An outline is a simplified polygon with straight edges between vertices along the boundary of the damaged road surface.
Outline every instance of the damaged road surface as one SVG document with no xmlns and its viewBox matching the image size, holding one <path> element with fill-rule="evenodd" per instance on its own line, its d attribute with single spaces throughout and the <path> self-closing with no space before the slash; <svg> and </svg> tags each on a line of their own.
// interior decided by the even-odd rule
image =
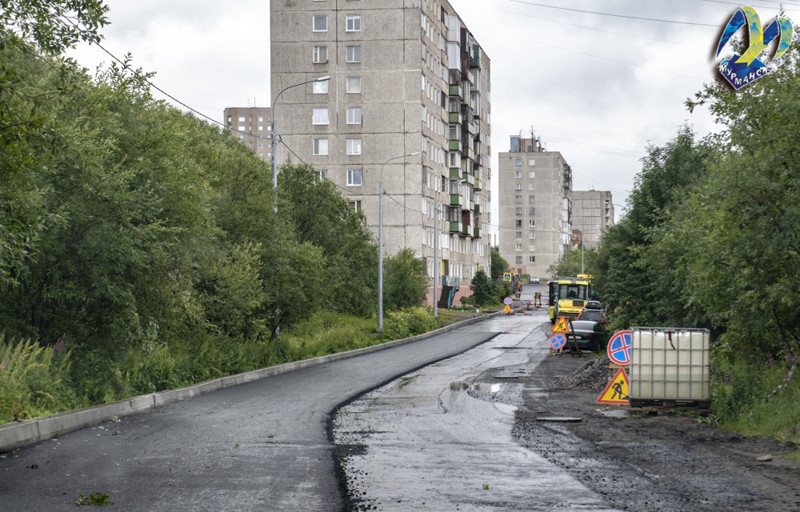
<svg viewBox="0 0 800 512">
<path fill-rule="evenodd" d="M 549 356 L 550 323 L 544 309 L 495 318 L 484 322 L 503 334 L 469 351 L 405 375 L 342 406 L 333 417 L 333 434 L 347 510 L 422 511 L 533 511 L 570 510 L 693 511 L 800 510 L 800 464 L 775 456 L 792 448 L 770 440 L 745 438 L 683 416 L 644 416 L 629 418 L 626 409 L 595 404 L 600 391 L 586 390 L 586 383 L 570 382 L 570 376 L 592 374 L 584 370 L 595 357 Z M 601 391 L 607 379 L 607 366 L 599 375 Z M 764 463 L 765 452 L 774 455 Z"/>
</svg>

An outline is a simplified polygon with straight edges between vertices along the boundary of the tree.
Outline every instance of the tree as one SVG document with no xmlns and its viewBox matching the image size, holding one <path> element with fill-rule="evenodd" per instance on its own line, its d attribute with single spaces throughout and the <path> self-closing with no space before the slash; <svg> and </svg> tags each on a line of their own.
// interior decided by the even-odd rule
<svg viewBox="0 0 800 512">
<path fill-rule="evenodd" d="M 494 301 L 497 290 L 497 286 L 495 284 L 486 274 L 483 270 L 476 271 L 476 273 L 471 282 L 475 306 L 480 307 L 487 305 Z"/>
<path fill-rule="evenodd" d="M 500 255 L 499 248 L 493 247 L 490 254 L 491 262 L 491 278 L 495 279 L 496 277 L 501 275 L 509 269 L 509 265 L 507 261 Z"/>
<path fill-rule="evenodd" d="M 384 266 L 385 273 L 384 286 L 385 308 L 389 310 L 417 306 L 423 303 L 426 298 L 428 283 L 427 273 L 424 261 L 420 258 L 415 257 L 414 251 L 408 248 L 404 248 L 394 256 L 387 257 Z"/>
</svg>

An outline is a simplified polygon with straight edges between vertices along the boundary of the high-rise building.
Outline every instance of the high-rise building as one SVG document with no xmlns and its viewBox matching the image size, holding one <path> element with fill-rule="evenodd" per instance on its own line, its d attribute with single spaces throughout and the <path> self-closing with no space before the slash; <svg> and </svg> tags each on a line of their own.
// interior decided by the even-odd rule
<svg viewBox="0 0 800 512">
<path fill-rule="evenodd" d="M 614 224 L 614 209 L 611 191 L 572 191 L 572 231 L 578 237 L 572 237 L 575 243 L 583 242 L 585 248 L 597 248 L 602 234 L 606 228 Z"/>
<path fill-rule="evenodd" d="M 271 118 L 271 109 L 267 107 L 229 107 L 224 110 L 225 127 L 244 144 L 251 148 L 258 157 L 266 161 L 270 161 L 270 141 L 269 137 Z"/>
<path fill-rule="evenodd" d="M 539 277 L 548 277 L 548 267 L 560 258 L 569 247 L 571 235 L 571 206 L 572 170 L 559 151 L 544 151 L 538 139 L 511 136 L 510 152 L 499 154 L 498 162 L 499 250 L 501 255 L 516 273 Z"/>
<path fill-rule="evenodd" d="M 431 0 L 412 2 L 404 0 L 299 0 L 271 2 L 271 90 L 279 145 L 275 155 L 278 166 L 289 158 L 313 165 L 323 176 L 337 185 L 350 200 L 353 207 L 363 211 L 374 234 L 379 232 L 379 183 L 384 183 L 383 222 L 384 255 L 391 255 L 406 247 L 427 262 L 428 275 L 433 279 L 435 266 L 450 286 L 459 278 L 462 294 L 477 270 L 490 268 L 490 252 L 486 228 L 490 220 L 490 60 L 449 3 Z M 327 76 L 331 79 L 295 86 L 303 82 Z M 434 245 L 439 244 L 434 263 Z"/>
</svg>

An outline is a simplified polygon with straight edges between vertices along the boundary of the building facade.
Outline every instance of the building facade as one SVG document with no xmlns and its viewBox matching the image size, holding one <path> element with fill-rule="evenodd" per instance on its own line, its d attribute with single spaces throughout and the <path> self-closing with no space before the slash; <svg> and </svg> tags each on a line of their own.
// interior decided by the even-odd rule
<svg viewBox="0 0 800 512">
<path fill-rule="evenodd" d="M 306 162 L 339 187 L 357 209 L 364 211 L 370 228 L 377 235 L 379 215 L 379 184 L 383 183 L 383 235 L 385 255 L 392 255 L 408 247 L 427 262 L 428 275 L 432 278 L 438 265 L 438 275 L 459 280 L 463 292 L 476 271 L 490 267 L 490 252 L 486 228 L 490 220 L 490 60 L 448 2 L 429 0 L 297 0 L 271 2 L 271 86 L 278 145 L 276 160 L 279 166 L 288 159 Z M 296 87 L 292 85 L 324 76 L 331 79 Z M 434 244 L 438 242 L 435 260 Z"/>
<path fill-rule="evenodd" d="M 572 229 L 571 218 L 572 170 L 559 151 L 544 151 L 538 139 L 511 136 L 510 152 L 499 154 L 498 164 L 499 250 L 501 255 L 515 272 L 541 278 L 548 277 L 548 268 L 561 257 L 569 247 Z"/>
<path fill-rule="evenodd" d="M 612 195 L 610 191 L 572 191 L 572 215 L 573 245 L 583 242 L 585 248 L 598 248 L 601 236 L 605 229 L 614 224 L 614 211 Z"/>
<path fill-rule="evenodd" d="M 229 107 L 224 110 L 223 117 L 225 121 L 225 127 L 244 144 L 251 148 L 258 157 L 266 161 L 270 161 L 270 139 L 271 107 Z"/>
</svg>

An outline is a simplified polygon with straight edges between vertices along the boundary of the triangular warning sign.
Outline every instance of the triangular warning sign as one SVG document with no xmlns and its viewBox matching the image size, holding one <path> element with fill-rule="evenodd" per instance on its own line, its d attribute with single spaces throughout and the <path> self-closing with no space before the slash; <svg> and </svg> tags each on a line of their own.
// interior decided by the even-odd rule
<svg viewBox="0 0 800 512">
<path fill-rule="evenodd" d="M 570 331 L 568 327 L 566 318 L 562 316 L 557 321 L 550 331 L 553 333 L 569 333 Z"/>
<path fill-rule="evenodd" d="M 609 382 L 604 390 L 598 398 L 596 403 L 605 404 L 616 404 L 629 405 L 629 382 L 627 374 L 624 368 L 620 368 L 615 375 L 613 379 Z"/>
</svg>

